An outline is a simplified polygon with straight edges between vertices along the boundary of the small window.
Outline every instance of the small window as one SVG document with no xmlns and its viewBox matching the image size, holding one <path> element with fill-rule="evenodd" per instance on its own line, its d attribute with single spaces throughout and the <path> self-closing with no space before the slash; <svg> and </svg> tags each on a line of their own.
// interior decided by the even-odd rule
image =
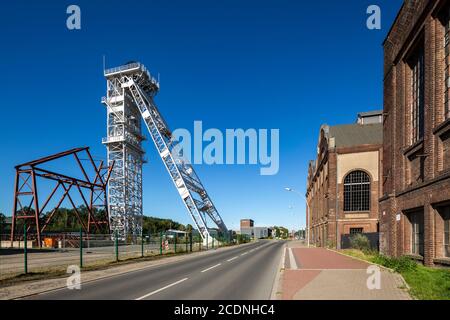
<svg viewBox="0 0 450 320">
<path fill-rule="evenodd" d="M 363 232 L 363 228 L 350 228 L 350 233 L 351 235 L 356 234 L 362 234 Z"/>
<path fill-rule="evenodd" d="M 370 178 L 368 174 L 362 171 L 354 171 L 347 175 L 344 181 L 344 211 L 351 212 L 370 211 Z"/>
</svg>

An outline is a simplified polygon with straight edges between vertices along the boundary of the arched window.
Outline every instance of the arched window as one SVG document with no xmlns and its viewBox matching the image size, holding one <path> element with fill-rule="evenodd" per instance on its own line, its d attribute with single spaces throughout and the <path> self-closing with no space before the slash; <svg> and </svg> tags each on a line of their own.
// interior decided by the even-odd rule
<svg viewBox="0 0 450 320">
<path fill-rule="evenodd" d="M 344 181 L 344 211 L 349 212 L 366 211 L 370 211 L 370 178 L 368 174 L 362 171 L 354 171 L 347 175 Z"/>
</svg>

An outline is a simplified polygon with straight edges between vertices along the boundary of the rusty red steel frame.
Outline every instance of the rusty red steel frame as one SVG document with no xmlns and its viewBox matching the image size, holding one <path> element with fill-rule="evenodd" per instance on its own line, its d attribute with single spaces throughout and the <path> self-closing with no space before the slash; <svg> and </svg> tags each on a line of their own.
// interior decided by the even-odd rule
<svg viewBox="0 0 450 320">
<path fill-rule="evenodd" d="M 69 150 L 15 166 L 16 170 L 11 235 L 11 242 L 15 240 L 17 220 L 24 220 L 29 231 L 35 231 L 30 236 L 34 235 L 38 241 L 38 246 L 42 247 L 41 236 L 66 198 L 68 199 L 84 231 L 89 235 L 93 230 L 93 225 L 98 232 L 109 232 L 109 219 L 107 193 L 107 185 L 114 166 L 114 162 L 109 166 L 104 166 L 104 160 L 97 166 L 87 146 Z M 72 158 L 80 169 L 84 179 L 77 178 L 61 173 L 54 172 L 43 168 L 42 166 L 57 159 Z M 38 191 L 38 179 L 45 179 L 56 184 L 44 202 L 40 202 Z M 71 190 L 78 191 L 83 203 L 86 207 L 88 212 L 87 222 L 83 220 L 70 193 Z M 55 196 L 57 190 L 61 190 L 63 194 L 56 203 L 55 207 L 51 210 L 44 221 L 43 216 L 44 211 Z M 82 164 L 82 160 L 86 160 L 96 176 L 89 178 L 87 171 L 88 167 Z M 22 204 L 25 197 L 30 201 L 27 207 Z M 90 196 L 88 201 L 82 190 L 87 190 Z M 100 216 L 95 216 L 99 208 L 103 209 Z M 88 159 L 82 159 L 83 154 Z"/>
</svg>

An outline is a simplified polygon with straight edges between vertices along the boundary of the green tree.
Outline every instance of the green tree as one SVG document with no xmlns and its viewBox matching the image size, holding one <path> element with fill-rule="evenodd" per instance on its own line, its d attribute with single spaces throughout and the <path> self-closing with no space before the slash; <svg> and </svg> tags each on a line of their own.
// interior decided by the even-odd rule
<svg viewBox="0 0 450 320">
<path fill-rule="evenodd" d="M 0 236 L 5 233 L 5 228 L 6 218 L 4 214 L 2 213 L 0 213 Z"/>
<path fill-rule="evenodd" d="M 186 226 L 184 226 L 184 225 L 169 219 L 164 219 L 152 217 L 144 216 L 143 219 L 143 230 L 144 234 L 148 234 L 150 233 L 155 234 L 160 232 L 164 232 L 170 229 L 174 229 L 184 231 L 186 230 Z"/>
</svg>

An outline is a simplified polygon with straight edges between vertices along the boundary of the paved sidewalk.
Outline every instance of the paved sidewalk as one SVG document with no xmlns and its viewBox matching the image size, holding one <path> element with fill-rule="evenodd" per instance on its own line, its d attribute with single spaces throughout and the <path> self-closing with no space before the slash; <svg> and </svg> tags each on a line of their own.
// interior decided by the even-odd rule
<svg viewBox="0 0 450 320">
<path fill-rule="evenodd" d="M 411 299 L 401 276 L 380 267 L 380 289 L 370 290 L 367 285 L 368 278 L 373 274 L 368 272 L 369 263 L 354 259 L 323 248 L 309 248 L 303 247 L 294 242 L 289 244 L 286 249 L 284 265 L 285 269 L 282 277 L 281 296 L 282 300 L 407 300 Z"/>
</svg>

